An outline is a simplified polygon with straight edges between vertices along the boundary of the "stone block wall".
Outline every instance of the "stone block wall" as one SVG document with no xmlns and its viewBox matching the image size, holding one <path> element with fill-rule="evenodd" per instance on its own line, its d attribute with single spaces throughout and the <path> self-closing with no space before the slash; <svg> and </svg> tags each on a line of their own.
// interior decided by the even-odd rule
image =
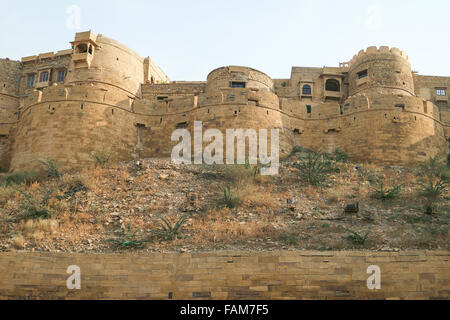
<svg viewBox="0 0 450 320">
<path fill-rule="evenodd" d="M 298 251 L 286 252 L 227 252 L 198 253 L 102 254 L 36 253 L 9 252 L 0 254 L 0 299 L 176 299 L 213 299 L 217 300 L 236 299 L 248 300 L 287 299 L 299 300 L 304 299 L 444 299 L 450 298 L 450 255 L 448 251 L 366 252 L 358 251 L 336 252 Z M 69 290 L 66 285 L 68 266 L 80 266 L 81 276 L 81 290 Z M 380 267 L 380 289 L 369 290 L 366 282 L 372 274 L 367 271 L 369 266 Z"/>
</svg>

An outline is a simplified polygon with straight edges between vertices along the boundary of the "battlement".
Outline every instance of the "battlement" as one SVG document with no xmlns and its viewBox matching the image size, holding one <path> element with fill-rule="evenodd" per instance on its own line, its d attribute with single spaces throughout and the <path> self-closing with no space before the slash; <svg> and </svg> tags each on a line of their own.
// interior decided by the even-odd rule
<svg viewBox="0 0 450 320">
<path fill-rule="evenodd" d="M 411 63 L 410 60 L 409 56 L 403 51 L 397 48 L 393 47 L 394 48 L 390 48 L 387 46 L 380 46 L 379 48 L 375 46 L 371 46 L 366 49 L 367 50 L 362 50 L 351 59 L 348 64 L 350 68 L 355 65 L 361 60 L 369 57 L 373 55 L 386 55 L 391 54 L 389 55 L 397 56 L 402 58 L 409 64 Z"/>
</svg>

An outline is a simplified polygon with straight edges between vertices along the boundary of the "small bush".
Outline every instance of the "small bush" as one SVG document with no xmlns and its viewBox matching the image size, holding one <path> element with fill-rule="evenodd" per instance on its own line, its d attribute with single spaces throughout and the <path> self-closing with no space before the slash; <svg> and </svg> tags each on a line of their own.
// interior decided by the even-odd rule
<svg viewBox="0 0 450 320">
<path fill-rule="evenodd" d="M 426 212 L 432 214 L 435 210 L 435 202 L 445 194 L 448 186 L 448 182 L 447 173 L 448 169 L 444 166 L 440 165 L 435 158 L 431 158 L 428 163 L 421 165 L 421 178 L 419 179 L 420 189 L 420 195 L 426 199 Z"/>
<path fill-rule="evenodd" d="M 184 226 L 188 219 L 188 215 L 183 215 L 179 220 L 173 224 L 170 223 L 167 219 L 163 218 L 159 219 L 162 221 L 155 223 L 161 228 L 159 229 L 154 231 L 154 232 L 159 239 L 163 241 L 172 241 L 178 238 L 180 238 L 180 235 Z"/>
<path fill-rule="evenodd" d="M 27 192 L 20 190 L 18 191 L 23 195 L 24 199 L 20 204 L 20 219 L 37 219 L 41 218 L 46 219 L 51 217 L 51 212 L 48 206 L 51 197 L 54 191 L 53 189 L 47 189 L 42 197 L 33 196 L 33 195 Z"/>
<path fill-rule="evenodd" d="M 340 169 L 336 165 L 335 161 L 331 160 L 326 156 L 322 153 L 318 152 L 318 153 L 310 151 L 309 153 L 298 162 L 294 165 L 299 169 L 299 173 L 301 180 L 311 185 L 318 186 L 320 185 L 327 186 L 327 182 L 331 174 L 340 172 Z"/>
<path fill-rule="evenodd" d="M 338 149 L 334 149 L 336 150 L 331 155 L 331 159 L 335 160 L 337 162 L 347 162 L 349 157 L 348 156 L 348 155 L 342 152 Z"/>
<path fill-rule="evenodd" d="M 26 183 L 27 184 L 31 184 L 31 183 L 39 181 L 39 175 L 35 172 L 16 172 L 14 173 L 8 174 L 2 177 L 0 177 L 0 185 L 7 186 L 18 185 Z"/>
<path fill-rule="evenodd" d="M 1 166 L 0 167 L 0 173 L 6 173 L 9 171 L 7 169 Z"/>
<path fill-rule="evenodd" d="M 384 201 L 391 200 L 399 197 L 402 189 L 403 185 L 396 185 L 390 188 L 385 187 L 384 179 L 380 179 L 377 184 L 375 188 L 373 188 L 373 190 L 372 197 L 379 200 Z"/>
<path fill-rule="evenodd" d="M 108 163 L 109 162 L 111 157 L 111 153 L 110 151 L 106 151 L 104 147 L 101 147 L 103 148 L 99 151 L 95 151 L 91 153 L 91 157 L 96 161 L 96 164 L 104 168 Z"/>
<path fill-rule="evenodd" d="M 89 186 L 89 179 L 87 176 L 79 174 L 77 175 L 69 175 L 67 174 L 62 176 L 59 182 L 59 189 L 61 190 L 65 190 L 64 195 L 65 198 L 71 197 L 80 192 L 85 192 L 89 189 L 88 184 Z"/>
<path fill-rule="evenodd" d="M 365 245 L 366 242 L 370 233 L 371 232 L 368 232 L 364 235 L 358 233 L 354 231 L 347 229 L 345 230 L 350 233 L 352 233 L 345 238 L 350 241 L 354 244 L 359 245 Z"/>
<path fill-rule="evenodd" d="M 131 232 L 131 227 L 132 226 L 128 225 L 127 230 L 121 230 L 120 234 L 115 238 L 111 238 L 106 240 L 108 242 L 112 244 L 118 249 L 141 249 L 145 248 L 145 243 L 149 241 L 143 240 L 138 240 L 135 232 Z"/>
<path fill-rule="evenodd" d="M 44 166 L 44 170 L 45 170 L 49 177 L 54 178 L 59 178 L 61 175 L 60 170 L 59 172 L 60 165 L 55 162 L 56 161 L 50 158 L 45 158 L 47 159 L 39 159 L 38 161 Z"/>
<path fill-rule="evenodd" d="M 231 209 L 235 208 L 238 204 L 240 200 L 240 197 L 234 194 L 235 193 L 231 190 L 231 186 L 229 183 L 228 185 L 224 187 L 220 187 L 223 193 L 223 197 L 219 200 L 219 204 L 221 205 L 225 205 L 227 208 Z"/>
<path fill-rule="evenodd" d="M 293 246 L 298 244 L 298 240 L 296 236 L 297 235 L 291 234 L 281 234 L 279 237 L 279 241 L 286 245 L 288 245 Z"/>
</svg>

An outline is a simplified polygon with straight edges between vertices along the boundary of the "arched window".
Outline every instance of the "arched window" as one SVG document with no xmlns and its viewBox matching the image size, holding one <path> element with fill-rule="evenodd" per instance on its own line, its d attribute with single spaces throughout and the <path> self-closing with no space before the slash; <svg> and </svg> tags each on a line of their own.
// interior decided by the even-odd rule
<svg viewBox="0 0 450 320">
<path fill-rule="evenodd" d="M 304 85 L 302 88 L 302 94 L 305 95 L 311 95 L 312 93 L 311 86 L 309 85 Z"/>
<path fill-rule="evenodd" d="M 338 80 L 334 79 L 328 79 L 326 82 L 325 86 L 325 90 L 328 91 L 340 92 L 340 85 Z"/>
</svg>

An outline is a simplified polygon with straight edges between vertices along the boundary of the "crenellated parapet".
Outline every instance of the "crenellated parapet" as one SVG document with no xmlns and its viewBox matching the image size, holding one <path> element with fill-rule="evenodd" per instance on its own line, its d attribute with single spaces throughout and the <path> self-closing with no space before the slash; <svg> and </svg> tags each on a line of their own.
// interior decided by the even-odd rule
<svg viewBox="0 0 450 320">
<path fill-rule="evenodd" d="M 374 46 L 370 46 L 372 47 L 369 47 L 365 50 L 361 50 L 355 55 L 353 57 L 348 63 L 348 67 L 352 68 L 351 67 L 359 63 L 360 60 L 370 58 L 371 56 L 378 55 L 389 55 L 402 58 L 406 62 L 410 64 L 411 62 L 409 56 L 403 51 L 395 47 L 391 48 L 387 46 L 382 46 L 378 47 Z"/>
</svg>

